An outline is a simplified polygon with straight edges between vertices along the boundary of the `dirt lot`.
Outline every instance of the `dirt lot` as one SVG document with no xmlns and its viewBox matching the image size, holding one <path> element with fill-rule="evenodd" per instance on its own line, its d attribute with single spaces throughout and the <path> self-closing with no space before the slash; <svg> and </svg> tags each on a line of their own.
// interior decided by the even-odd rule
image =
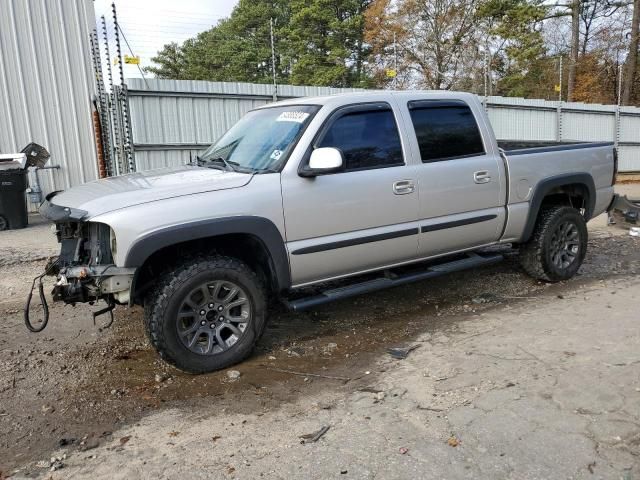
<svg viewBox="0 0 640 480">
<path fill-rule="evenodd" d="M 47 225 L 37 224 L 24 231 L 0 233 L 0 417 L 0 477 L 107 478 L 471 478 L 539 479 L 554 478 L 638 478 L 640 474 L 640 326 L 637 313 L 640 302 L 640 239 L 629 236 L 627 230 L 605 227 L 603 217 L 590 222 L 589 254 L 579 276 L 566 283 L 547 285 L 533 281 L 519 269 L 516 256 L 508 251 L 506 261 L 495 266 L 344 301 L 300 315 L 276 310 L 254 357 L 235 368 L 242 376 L 234 380 L 225 372 L 194 377 L 180 373 L 160 362 L 142 334 L 142 309 L 118 308 L 114 327 L 104 330 L 92 323 L 90 312 L 99 306 L 51 307 L 51 325 L 41 334 L 29 334 L 22 323 L 22 306 L 30 282 L 58 247 Z M 405 360 L 395 360 L 385 352 L 388 347 L 418 345 Z M 300 435 L 314 432 L 326 425 L 330 428 L 316 443 L 300 444 Z M 640 198 L 639 185 L 622 187 Z"/>
</svg>

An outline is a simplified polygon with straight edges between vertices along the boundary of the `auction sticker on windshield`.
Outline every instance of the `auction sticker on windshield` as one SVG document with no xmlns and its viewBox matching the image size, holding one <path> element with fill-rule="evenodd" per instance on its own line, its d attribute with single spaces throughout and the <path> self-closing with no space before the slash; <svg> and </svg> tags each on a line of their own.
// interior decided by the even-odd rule
<svg viewBox="0 0 640 480">
<path fill-rule="evenodd" d="M 309 117 L 309 113 L 297 111 L 287 111 L 282 113 L 277 117 L 276 121 L 291 122 L 302 123 Z"/>
</svg>

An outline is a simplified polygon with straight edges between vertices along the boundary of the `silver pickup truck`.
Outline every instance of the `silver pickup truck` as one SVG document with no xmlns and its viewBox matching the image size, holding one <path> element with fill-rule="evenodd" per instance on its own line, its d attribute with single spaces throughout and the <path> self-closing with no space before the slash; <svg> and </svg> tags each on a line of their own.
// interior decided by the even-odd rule
<svg viewBox="0 0 640 480">
<path fill-rule="evenodd" d="M 165 360 L 186 371 L 196 373 L 224 368 L 247 357 L 265 328 L 268 299 L 281 299 L 289 308 L 301 311 L 327 302 L 499 261 L 502 256 L 482 250 L 494 244 L 511 244 L 520 250 L 523 269 L 534 278 L 552 282 L 568 279 L 578 271 L 587 250 L 587 221 L 606 210 L 613 198 L 617 155 L 611 143 L 533 144 L 496 141 L 484 109 L 475 96 L 462 92 L 370 92 L 290 100 L 266 105 L 249 112 L 192 165 L 145 172 L 100 180 L 48 196 L 39 211 L 55 223 L 62 253 L 47 271 L 57 277 L 53 299 L 70 303 L 105 300 L 110 310 L 117 304 L 144 304 L 146 329 L 151 342 Z"/>
</svg>

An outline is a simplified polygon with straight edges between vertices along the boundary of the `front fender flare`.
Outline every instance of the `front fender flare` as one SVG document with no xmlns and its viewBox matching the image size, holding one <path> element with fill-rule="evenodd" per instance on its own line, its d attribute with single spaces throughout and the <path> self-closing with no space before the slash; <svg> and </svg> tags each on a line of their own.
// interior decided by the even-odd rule
<svg viewBox="0 0 640 480">
<path fill-rule="evenodd" d="M 253 216 L 236 216 L 232 217 L 208 219 L 171 226 L 150 233 L 136 240 L 127 252 L 124 263 L 124 267 L 141 267 L 152 254 L 163 248 L 193 240 L 229 234 L 246 234 L 254 236 L 263 243 L 270 256 L 279 292 L 288 289 L 291 284 L 291 279 L 287 252 L 283 238 L 275 224 L 266 218 Z M 131 290 L 135 287 L 135 278 Z"/>
</svg>

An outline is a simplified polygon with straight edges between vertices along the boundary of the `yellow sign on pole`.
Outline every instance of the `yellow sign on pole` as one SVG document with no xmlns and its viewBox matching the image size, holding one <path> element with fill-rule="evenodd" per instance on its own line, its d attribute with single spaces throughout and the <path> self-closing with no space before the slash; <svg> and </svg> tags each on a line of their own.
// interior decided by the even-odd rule
<svg viewBox="0 0 640 480">
<path fill-rule="evenodd" d="M 397 75 L 397 71 L 394 69 L 386 69 L 386 76 L 390 78 L 395 78 Z"/>
<path fill-rule="evenodd" d="M 138 56 L 130 56 L 125 54 L 124 57 L 124 63 L 126 64 L 130 64 L 139 65 L 140 63 L 140 57 Z"/>
<path fill-rule="evenodd" d="M 561 90 L 561 86 L 559 85 L 555 85 L 554 88 L 555 92 L 560 92 Z"/>
</svg>

